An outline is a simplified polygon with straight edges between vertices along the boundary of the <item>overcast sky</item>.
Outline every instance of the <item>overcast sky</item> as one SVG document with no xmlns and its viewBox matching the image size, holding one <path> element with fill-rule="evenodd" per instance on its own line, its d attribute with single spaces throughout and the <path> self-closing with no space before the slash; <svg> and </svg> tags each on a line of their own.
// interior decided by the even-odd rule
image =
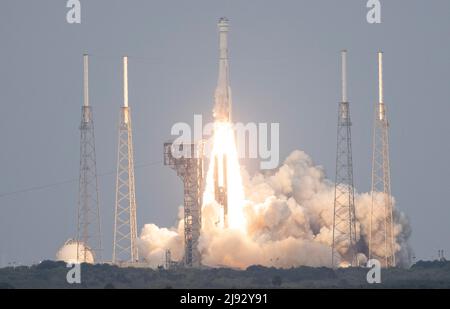
<svg viewBox="0 0 450 309">
<path fill-rule="evenodd" d="M 129 55 L 130 104 L 133 118 L 136 165 L 136 182 L 138 213 L 138 228 L 149 222 L 171 227 L 176 220 L 178 206 L 182 203 L 182 183 L 173 171 L 162 165 L 162 145 L 170 136 L 171 126 L 177 121 L 193 122 L 193 113 L 202 114 L 210 120 L 217 74 L 217 19 L 224 15 L 230 19 L 230 64 L 234 120 L 244 122 L 280 122 L 280 159 L 296 149 L 304 150 L 334 179 L 337 105 L 340 98 L 339 50 L 348 48 L 349 94 L 353 124 L 354 176 L 358 192 L 370 191 L 371 144 L 373 105 L 377 98 L 377 50 L 385 51 L 385 101 L 389 108 L 391 152 L 392 190 L 398 206 L 410 219 L 413 232 L 411 243 L 418 259 L 429 259 L 437 256 L 437 249 L 450 250 L 449 160 L 450 108 L 450 0 L 414 0 L 382 1 L 382 24 L 375 25 L 366 23 L 366 1 L 358 0 L 337 1 L 319 0 L 266 1 L 260 0 L 196 1 L 82 0 L 82 24 L 73 26 L 66 22 L 66 0 L 25 1 L 21 0 L 2 0 L 0 4 L 0 218 L 0 262 L 2 266 L 9 262 L 30 263 L 48 258 L 53 259 L 58 248 L 76 232 L 79 155 L 79 125 L 82 100 L 82 53 L 90 52 L 90 99 L 94 112 L 100 199 L 103 227 L 104 258 L 110 259 L 112 247 L 117 128 L 122 92 L 121 55 Z M 39 190 L 3 195 L 15 191 L 62 182 Z"/>
</svg>

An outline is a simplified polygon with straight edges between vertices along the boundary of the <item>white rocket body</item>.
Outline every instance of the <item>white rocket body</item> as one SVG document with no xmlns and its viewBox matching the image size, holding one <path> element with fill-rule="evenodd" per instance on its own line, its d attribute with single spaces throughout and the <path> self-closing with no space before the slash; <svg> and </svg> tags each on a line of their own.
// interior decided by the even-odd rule
<svg viewBox="0 0 450 309">
<path fill-rule="evenodd" d="M 219 33 L 219 71 L 218 82 L 217 87 L 215 91 L 215 102 L 213 112 L 214 120 L 222 122 L 231 122 L 231 108 L 232 104 L 231 97 L 231 90 L 229 82 L 229 75 L 228 52 L 227 42 L 228 28 L 228 20 L 225 18 L 221 18 L 218 23 Z"/>
</svg>

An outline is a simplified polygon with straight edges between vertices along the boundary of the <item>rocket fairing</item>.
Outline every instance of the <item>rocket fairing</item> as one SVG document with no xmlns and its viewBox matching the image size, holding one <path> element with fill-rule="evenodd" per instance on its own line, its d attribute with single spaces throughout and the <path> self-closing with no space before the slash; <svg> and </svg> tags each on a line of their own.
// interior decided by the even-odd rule
<svg viewBox="0 0 450 309">
<path fill-rule="evenodd" d="M 215 121 L 224 122 L 231 122 L 231 108 L 232 104 L 231 97 L 231 90 L 229 82 L 229 73 L 227 37 L 228 35 L 228 19 L 224 17 L 221 17 L 218 23 L 219 33 L 219 71 L 218 82 L 217 87 L 215 91 L 215 102 L 213 112 L 213 116 Z"/>
</svg>

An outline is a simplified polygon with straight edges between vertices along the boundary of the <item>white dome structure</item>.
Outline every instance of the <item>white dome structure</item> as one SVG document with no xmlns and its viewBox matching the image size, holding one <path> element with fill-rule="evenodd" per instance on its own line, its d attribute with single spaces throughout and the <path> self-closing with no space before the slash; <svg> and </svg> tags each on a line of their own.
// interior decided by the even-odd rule
<svg viewBox="0 0 450 309">
<path fill-rule="evenodd" d="M 68 239 L 65 243 L 58 251 L 56 254 L 56 260 L 61 261 L 68 263 L 87 263 L 94 264 L 94 255 L 92 251 L 89 247 L 84 245 L 84 243 L 77 241 L 73 239 Z M 86 249 L 86 258 L 84 261 L 84 252 Z M 77 248 L 78 250 L 78 257 L 80 258 L 78 261 L 77 254 Z"/>
</svg>

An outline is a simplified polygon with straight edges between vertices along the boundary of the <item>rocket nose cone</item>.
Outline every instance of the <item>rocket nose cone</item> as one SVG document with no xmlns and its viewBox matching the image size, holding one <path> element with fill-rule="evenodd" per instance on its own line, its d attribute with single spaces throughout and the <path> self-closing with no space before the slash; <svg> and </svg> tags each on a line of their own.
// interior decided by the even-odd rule
<svg viewBox="0 0 450 309">
<path fill-rule="evenodd" d="M 221 31 L 225 31 L 228 30 L 229 21 L 228 20 L 226 17 L 222 17 L 219 19 L 218 26 Z"/>
<path fill-rule="evenodd" d="M 222 17 L 219 19 L 219 23 L 228 23 L 228 19 L 226 17 Z"/>
</svg>

